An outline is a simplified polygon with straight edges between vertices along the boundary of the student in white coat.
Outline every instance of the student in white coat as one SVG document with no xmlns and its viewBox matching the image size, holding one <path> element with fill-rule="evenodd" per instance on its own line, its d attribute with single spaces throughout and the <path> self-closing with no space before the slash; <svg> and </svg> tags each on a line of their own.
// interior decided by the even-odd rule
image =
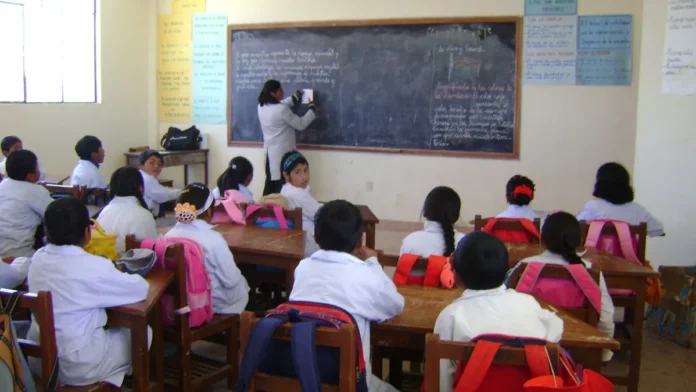
<svg viewBox="0 0 696 392">
<path fill-rule="evenodd" d="M 508 209 L 497 215 L 497 218 L 504 218 L 525 219 L 533 221 L 538 218 L 537 213 L 529 206 L 534 197 L 535 185 L 529 178 L 521 175 L 514 175 L 508 182 L 506 186 L 506 199 L 509 205 Z"/>
<path fill-rule="evenodd" d="M 43 186 L 36 184 L 40 176 L 36 155 L 28 150 L 18 150 L 11 154 L 7 162 L 7 178 L 0 182 L 0 257 L 19 256 L 30 257 L 34 254 L 35 236 L 42 223 L 44 213 L 48 205 L 53 201 L 48 191 Z"/>
<path fill-rule="evenodd" d="M 75 146 L 75 150 L 80 159 L 73 171 L 70 180 L 70 184 L 84 186 L 89 189 L 105 189 L 107 186 L 99 171 L 99 165 L 104 162 L 105 152 L 99 139 L 93 136 L 88 135 L 80 139 Z"/>
<path fill-rule="evenodd" d="M 315 119 L 315 104 L 310 101 L 308 110 L 301 118 L 290 109 L 302 101 L 303 90 L 298 90 L 290 97 L 284 99 L 284 91 L 279 80 L 268 80 L 264 85 L 258 99 L 258 115 L 264 139 L 264 150 L 266 157 L 266 179 L 263 196 L 274 193 L 279 193 L 282 186 L 280 166 L 283 155 L 288 152 L 296 149 L 296 130 L 304 130 Z"/>
<path fill-rule="evenodd" d="M 212 288 L 212 305 L 214 313 L 229 314 L 237 314 L 242 312 L 246 307 L 249 297 L 249 287 L 245 278 L 235 263 L 233 256 L 225 239 L 219 232 L 215 231 L 213 226 L 208 223 L 212 216 L 212 205 L 214 200 L 211 192 L 205 185 L 198 183 L 193 183 L 184 188 L 179 196 L 175 210 L 176 224 L 165 236 L 171 238 L 185 238 L 198 242 L 204 252 L 205 266 L 210 276 Z"/>
<path fill-rule="evenodd" d="M 563 331 L 563 321 L 553 313 L 543 309 L 532 296 L 507 289 L 504 283 L 508 266 L 508 253 L 503 243 L 496 237 L 488 233 L 479 231 L 468 234 L 457 246 L 452 267 L 455 272 L 455 283 L 465 289 L 462 296 L 446 307 L 440 314 L 435 324 L 434 331 L 442 340 L 462 342 L 468 342 L 481 335 L 494 334 L 542 339 L 552 342 L 560 342 Z M 452 392 L 457 361 L 442 360 L 440 367 L 440 391 Z"/>
<path fill-rule="evenodd" d="M 164 163 L 164 159 L 162 155 L 155 150 L 146 150 L 141 153 L 139 157 L 139 168 L 144 181 L 144 199 L 149 210 L 156 216 L 160 216 L 160 204 L 176 199 L 180 193 L 181 189 L 166 187 L 160 184 L 158 179 L 161 173 Z"/>
<path fill-rule="evenodd" d="M 66 198 L 54 201 L 46 210 L 45 221 L 48 243 L 34 255 L 29 271 L 28 284 L 31 292 L 50 291 L 52 295 L 60 378 L 61 384 L 79 386 L 105 381 L 116 386 L 121 386 L 124 376 L 131 371 L 131 353 L 130 330 L 123 328 L 108 328 L 105 308 L 138 302 L 146 298 L 149 288 L 147 281 L 138 275 L 131 275 L 118 271 L 110 260 L 87 253 L 83 248 L 91 239 L 89 212 L 79 199 Z M 28 335 L 29 340 L 39 341 L 39 325 L 33 320 Z M 148 343 L 153 333 L 148 327 Z"/>
<path fill-rule="evenodd" d="M 23 149 L 23 145 L 21 140 L 16 136 L 8 136 L 4 138 L 0 144 L 0 148 L 3 155 L 3 159 L 0 163 L 0 175 L 3 177 L 7 177 L 6 166 L 7 159 L 12 152 Z M 43 180 L 45 175 L 39 164 L 39 170 L 41 174 L 40 180 Z"/>
<path fill-rule="evenodd" d="M 252 193 L 248 188 L 253 179 L 253 167 L 250 161 L 242 156 L 238 156 L 230 160 L 228 168 L 220 176 L 217 181 L 217 186 L 213 191 L 213 197 L 216 199 L 222 198 L 227 190 L 237 190 L 242 193 L 250 204 L 254 204 L 254 197 Z"/>
<path fill-rule="evenodd" d="M 356 321 L 363 347 L 363 353 L 367 369 L 369 388 L 370 392 L 383 391 L 396 391 L 393 387 L 371 374 L 370 357 L 370 322 L 382 322 L 397 316 L 403 311 L 405 302 L 392 281 L 384 272 L 378 260 L 376 251 L 362 246 L 363 227 L 361 214 L 357 207 L 347 201 L 337 200 L 328 203 L 319 210 L 316 221 L 316 240 L 321 249 L 310 257 L 301 261 L 295 271 L 295 282 L 289 297 L 290 301 L 307 301 L 324 303 L 340 307 L 350 313 Z"/>
<path fill-rule="evenodd" d="M 113 172 L 110 183 L 110 188 L 114 197 L 111 201 L 99 214 L 97 221 L 106 232 L 118 234 L 116 246 L 119 255 L 125 252 L 125 237 L 131 234 L 140 240 L 147 238 L 156 239 L 158 236 L 156 223 L 154 217 L 147 207 L 143 198 L 143 191 L 144 185 L 142 176 L 139 170 L 133 167 L 123 167 Z"/>
<path fill-rule="evenodd" d="M 306 233 L 305 257 L 309 257 L 319 249 L 314 239 L 315 215 L 322 205 L 316 199 L 311 196 L 309 184 L 310 180 L 310 172 L 308 162 L 304 156 L 295 150 L 284 154 L 282 161 L 282 171 L 284 184 L 280 192 L 287 200 L 290 209 L 301 208 L 303 219 L 303 229 Z"/>
<path fill-rule="evenodd" d="M 16 258 L 11 258 L 6 262 L 4 259 L 0 261 L 0 288 L 14 289 L 26 280 L 30 263 L 30 259 L 25 257 L 18 257 Z"/>
<path fill-rule="evenodd" d="M 582 211 L 577 215 L 577 219 L 587 221 L 608 219 L 627 222 L 631 225 L 638 225 L 643 222 L 647 222 L 647 234 L 652 237 L 664 235 L 664 227 L 661 221 L 657 219 L 645 208 L 639 204 L 634 202 L 634 191 L 630 184 L 630 176 L 628 172 L 621 164 L 613 162 L 602 165 L 598 170 L 596 176 L 596 181 L 593 194 L 597 199 L 588 201 Z"/>
</svg>

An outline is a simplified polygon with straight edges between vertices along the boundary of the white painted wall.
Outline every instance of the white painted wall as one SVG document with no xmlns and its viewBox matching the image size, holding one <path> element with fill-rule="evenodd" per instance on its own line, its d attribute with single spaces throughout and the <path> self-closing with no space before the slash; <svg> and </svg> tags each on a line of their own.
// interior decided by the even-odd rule
<svg viewBox="0 0 696 392">
<path fill-rule="evenodd" d="M 662 66 L 667 13 L 667 0 L 644 0 L 642 54 L 637 118 L 638 122 L 635 159 L 634 182 L 638 202 L 648 207 L 655 216 L 663 220 L 667 234 L 664 238 L 649 240 L 648 256 L 655 264 L 670 265 L 696 265 L 696 256 L 692 253 L 693 237 L 693 225 L 696 220 L 696 204 L 694 200 L 696 193 L 696 153 L 696 97 L 662 95 Z"/>
</svg>

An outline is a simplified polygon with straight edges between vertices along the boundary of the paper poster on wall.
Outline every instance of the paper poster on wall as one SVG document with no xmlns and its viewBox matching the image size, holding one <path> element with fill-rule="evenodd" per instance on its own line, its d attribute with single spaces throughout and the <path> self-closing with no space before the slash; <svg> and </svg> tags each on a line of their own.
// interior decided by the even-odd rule
<svg viewBox="0 0 696 392">
<path fill-rule="evenodd" d="M 169 68 L 191 68 L 191 18 L 186 16 L 162 15 L 159 18 L 159 32 L 158 36 L 159 42 L 159 64 L 158 68 L 162 69 Z"/>
<path fill-rule="evenodd" d="M 172 0 L 172 14 L 189 14 L 205 12 L 206 10 L 206 0 Z"/>
<path fill-rule="evenodd" d="M 524 67 L 523 78 L 525 84 L 536 85 L 575 85 L 576 78 L 577 16 L 535 16 L 525 18 L 524 35 Z"/>
<path fill-rule="evenodd" d="M 227 25 L 227 15 L 223 13 L 201 13 L 193 15 L 193 53 L 192 84 L 193 88 L 192 107 L 193 122 L 197 124 L 226 124 L 227 76 L 227 47 L 226 43 Z"/>
<path fill-rule="evenodd" d="M 171 69 L 169 70 L 158 70 L 158 77 L 159 105 L 159 113 L 160 121 L 174 123 L 191 123 L 191 83 L 190 78 L 191 70 L 187 69 L 175 70 Z"/>
<path fill-rule="evenodd" d="M 668 4 L 667 29 L 666 33 L 663 66 L 663 94 L 696 95 L 696 0 L 669 0 Z"/>
<path fill-rule="evenodd" d="M 631 15 L 601 15 L 599 16 L 580 16 L 578 20 L 578 53 L 576 77 L 578 85 L 608 85 L 627 86 L 631 84 L 632 76 L 632 45 L 633 19 Z"/>
<path fill-rule="evenodd" d="M 525 0 L 525 15 L 532 16 L 555 15 L 577 15 L 577 0 Z"/>
</svg>

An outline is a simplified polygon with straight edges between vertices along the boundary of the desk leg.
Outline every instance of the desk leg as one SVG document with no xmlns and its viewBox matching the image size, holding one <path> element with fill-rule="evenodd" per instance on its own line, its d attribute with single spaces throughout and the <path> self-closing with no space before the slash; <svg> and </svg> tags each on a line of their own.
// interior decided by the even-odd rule
<svg viewBox="0 0 696 392">
<path fill-rule="evenodd" d="M 291 269 L 286 270 L 286 288 L 288 297 L 290 296 L 289 295 L 292 290 L 294 283 L 294 272 L 297 267 L 299 263 L 300 262 L 295 262 L 291 264 Z"/>
<path fill-rule="evenodd" d="M 138 318 L 132 321 L 131 334 L 132 368 L 133 380 L 133 386 L 135 391 L 140 392 L 144 392 L 149 390 L 149 371 L 147 343 L 147 318 Z"/>
<path fill-rule="evenodd" d="M 389 350 L 390 354 L 388 358 L 389 362 L 389 382 L 392 386 L 398 390 L 401 390 L 402 383 L 403 369 L 403 362 L 401 354 L 399 348 L 394 350 Z"/>
<path fill-rule="evenodd" d="M 204 178 L 206 186 L 208 186 L 208 163 L 206 159 L 206 162 L 204 164 Z"/>
<path fill-rule="evenodd" d="M 184 165 L 184 185 L 187 186 L 188 184 L 188 165 Z"/>
<path fill-rule="evenodd" d="M 633 324 L 634 330 L 631 339 L 631 347 L 630 362 L 628 378 L 628 392 L 637 392 L 638 390 L 641 362 L 644 321 L 646 297 L 646 279 L 636 279 L 635 295 L 635 307 L 633 317 Z"/>
<path fill-rule="evenodd" d="M 154 358 L 153 369 L 155 377 L 156 386 L 156 390 L 160 391 L 164 391 L 164 369 L 163 346 L 163 334 L 161 316 L 161 306 L 159 301 L 154 307 L 150 314 L 151 322 L 153 333 L 153 339 L 151 352 Z"/>
<path fill-rule="evenodd" d="M 371 249 L 375 250 L 376 238 L 376 232 L 375 224 L 371 223 L 365 225 L 366 237 L 366 246 Z"/>
</svg>

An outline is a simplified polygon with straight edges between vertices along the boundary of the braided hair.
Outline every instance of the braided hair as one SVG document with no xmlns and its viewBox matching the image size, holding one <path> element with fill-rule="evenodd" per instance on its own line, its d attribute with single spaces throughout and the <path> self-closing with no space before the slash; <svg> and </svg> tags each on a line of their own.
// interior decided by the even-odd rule
<svg viewBox="0 0 696 392">
<path fill-rule="evenodd" d="M 457 193 L 451 188 L 443 186 L 435 187 L 427 196 L 423 208 L 422 215 L 427 219 L 439 223 L 442 229 L 445 242 L 445 248 L 442 255 L 449 256 L 454 252 L 456 244 L 455 245 L 454 223 L 460 218 L 461 200 Z"/>
<path fill-rule="evenodd" d="M 557 212 L 548 216 L 545 221 L 542 231 L 542 239 L 547 249 L 551 252 L 561 255 L 565 261 L 571 264 L 583 264 L 582 259 L 576 252 L 577 248 L 581 246 L 581 231 L 579 222 L 573 215 L 566 212 Z"/>
</svg>

